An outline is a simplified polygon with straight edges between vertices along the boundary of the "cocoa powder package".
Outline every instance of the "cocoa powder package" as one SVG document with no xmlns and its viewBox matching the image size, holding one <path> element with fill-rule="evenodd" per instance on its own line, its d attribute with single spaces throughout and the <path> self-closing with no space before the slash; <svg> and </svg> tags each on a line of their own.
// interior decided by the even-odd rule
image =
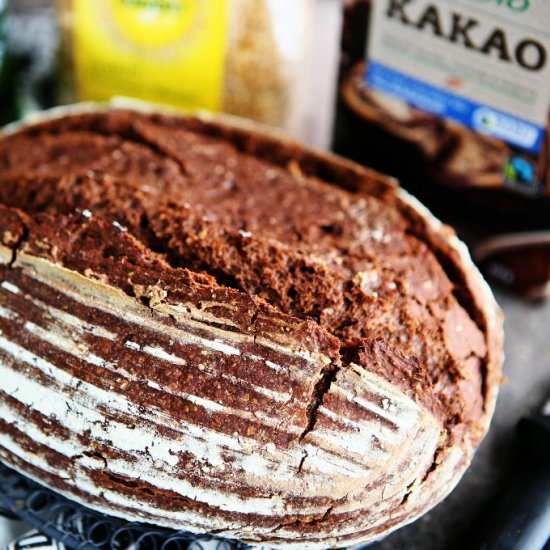
<svg viewBox="0 0 550 550">
<path fill-rule="evenodd" d="M 550 3 L 534 0 L 345 0 L 339 84 L 339 96 L 334 146 L 338 152 L 397 177 L 443 218 L 462 228 L 486 272 L 507 285 L 539 297 L 548 294 L 550 273 L 550 183 L 548 130 L 550 107 Z"/>
</svg>

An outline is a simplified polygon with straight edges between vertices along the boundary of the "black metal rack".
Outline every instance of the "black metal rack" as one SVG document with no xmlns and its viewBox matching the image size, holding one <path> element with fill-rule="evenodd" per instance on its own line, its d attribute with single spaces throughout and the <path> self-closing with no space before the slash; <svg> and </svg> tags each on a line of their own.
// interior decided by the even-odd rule
<svg viewBox="0 0 550 550">
<path fill-rule="evenodd" d="M 208 535 L 198 535 L 184 531 L 176 531 L 139 523 L 132 523 L 96 512 L 69 500 L 41 486 L 1 463 L 0 464 L 0 514 L 8 518 L 22 520 L 33 526 L 42 533 L 65 545 L 68 549 L 89 550 L 181 550 L 189 548 L 193 550 L 201 550 L 207 542 L 208 549 L 223 550 L 248 550 L 250 546 L 239 542 L 215 538 Z"/>
</svg>

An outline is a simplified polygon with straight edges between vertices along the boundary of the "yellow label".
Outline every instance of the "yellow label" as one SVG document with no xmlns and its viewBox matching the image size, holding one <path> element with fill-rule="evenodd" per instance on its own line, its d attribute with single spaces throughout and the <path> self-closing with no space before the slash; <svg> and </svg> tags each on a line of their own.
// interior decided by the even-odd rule
<svg viewBox="0 0 550 550">
<path fill-rule="evenodd" d="M 226 0 L 74 0 L 74 52 L 76 76 L 79 98 L 83 100 L 107 100 L 114 96 L 126 96 L 183 107 L 201 107 L 220 111 L 223 101 L 223 89 L 228 17 Z"/>
</svg>

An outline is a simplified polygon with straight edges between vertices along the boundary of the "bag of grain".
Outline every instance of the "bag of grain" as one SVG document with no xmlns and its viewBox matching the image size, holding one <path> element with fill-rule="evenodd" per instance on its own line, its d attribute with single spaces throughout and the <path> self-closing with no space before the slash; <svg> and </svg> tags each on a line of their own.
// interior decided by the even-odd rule
<svg viewBox="0 0 550 550">
<path fill-rule="evenodd" d="M 115 96 L 132 97 L 188 109 L 197 107 L 226 112 L 294 131 L 300 123 L 303 106 L 303 78 L 313 7 L 311 0 L 99 0 L 57 0 L 62 33 L 61 74 L 63 103 L 78 100 L 107 100 Z"/>
</svg>

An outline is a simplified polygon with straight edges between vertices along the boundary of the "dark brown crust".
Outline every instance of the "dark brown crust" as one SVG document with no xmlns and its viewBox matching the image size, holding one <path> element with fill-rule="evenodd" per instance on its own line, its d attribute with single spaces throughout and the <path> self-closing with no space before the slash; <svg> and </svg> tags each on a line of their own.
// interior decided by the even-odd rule
<svg viewBox="0 0 550 550">
<path fill-rule="evenodd" d="M 422 235 L 414 235 L 405 218 L 399 219 L 368 194 L 364 197 L 374 220 L 354 225 L 346 209 L 361 204 L 352 195 L 333 191 L 307 173 L 307 161 L 301 165 L 299 157 L 288 161 L 289 171 L 281 172 L 271 164 L 245 157 L 228 144 L 214 140 L 209 126 L 200 127 L 197 121 L 184 121 L 158 116 L 130 118 L 123 112 L 107 117 L 92 115 L 47 124 L 42 130 L 41 151 L 29 161 L 19 156 L 25 148 L 26 133 L 37 134 L 38 126 L 12 139 L 7 147 L 13 157 L 3 154 L 7 177 L 3 189 L 10 203 L 32 213 L 40 209 L 67 214 L 88 208 L 95 214 L 120 222 L 149 247 L 160 246 L 170 263 L 213 274 L 220 283 L 255 294 L 289 314 L 314 317 L 344 342 L 364 338 L 397 338 L 404 352 L 417 355 L 422 363 L 444 364 L 450 373 L 452 357 L 444 358 L 425 337 L 425 327 L 414 327 L 417 315 L 410 308 L 429 308 L 429 300 L 453 299 L 447 279 L 421 241 Z M 222 202 L 220 208 L 205 202 L 207 194 L 193 187 L 213 179 L 211 194 L 225 183 L 212 169 L 211 150 L 216 151 L 213 159 L 234 159 L 233 168 L 238 186 L 241 178 L 253 179 L 251 185 L 262 185 L 257 173 L 275 172 L 275 195 L 269 200 L 254 200 L 254 211 L 239 209 L 239 197 L 251 191 L 236 189 L 227 197 L 217 191 L 214 202 Z M 94 236 L 89 231 L 75 249 L 93 251 L 76 262 L 71 250 L 56 260 L 83 273 L 86 268 L 110 274 L 127 252 L 103 244 L 111 240 L 98 230 Z M 400 286 L 410 298 L 406 300 L 377 284 L 376 300 L 366 295 L 356 277 L 366 269 L 382 269 L 389 282 Z M 37 180 L 22 185 L 20 171 L 35 172 L 49 176 L 44 183 L 36 175 L 41 192 L 31 191 L 25 198 L 12 191 L 14 180 L 18 188 L 35 187 Z M 168 154 L 181 171 L 171 177 L 156 167 L 162 162 L 153 160 L 158 151 Z M 392 244 L 359 241 L 363 232 L 375 230 L 377 222 Z M 452 418 L 469 407 L 465 400 L 441 396 Z M 95 266 L 97 246 L 101 246 L 117 260 Z M 271 205 L 284 200 L 283 191 L 293 199 L 288 208 L 304 208 L 303 212 L 273 209 Z M 377 311 L 398 307 L 407 317 L 388 320 Z M 153 177 L 161 181 L 163 196 L 148 192 Z M 63 232 L 81 234 L 78 220 L 70 220 Z M 50 187 L 56 202 L 43 200 L 44 184 Z M 429 338 L 437 338 L 444 325 L 436 323 Z M 270 214 L 278 217 L 267 233 L 264 228 Z M 421 285 L 432 278 L 434 289 L 426 294 Z M 198 214 L 184 205 L 198 203 Z M 363 317 L 371 318 L 372 327 L 362 325 Z M 111 179 L 129 171 L 123 182 Z M 65 251 L 63 237 L 54 247 Z M 335 261 L 327 263 L 326 256 L 336 253 Z M 72 148 L 79 150 L 79 157 L 73 160 Z M 311 261 L 313 250 L 322 261 Z M 128 268 L 122 263 L 119 268 L 124 275 Z M 264 189 L 255 193 L 271 193 L 264 183 Z M 93 176 L 96 169 L 107 175 Z M 258 147 L 246 145 L 255 153 Z M 342 216 L 345 222 L 338 222 L 338 213 Z M 140 248 L 134 255 L 146 254 Z M 445 384 L 446 389 L 460 386 Z M 403 284 L 399 276 L 406 272 Z M 124 261 L 133 264 L 135 257 Z M 410 259 L 422 255 L 421 261 Z M 190 155 L 186 148 L 197 151 Z M 47 220 L 39 225 L 50 226 Z M 42 240 L 53 239 L 45 234 Z"/>
</svg>

